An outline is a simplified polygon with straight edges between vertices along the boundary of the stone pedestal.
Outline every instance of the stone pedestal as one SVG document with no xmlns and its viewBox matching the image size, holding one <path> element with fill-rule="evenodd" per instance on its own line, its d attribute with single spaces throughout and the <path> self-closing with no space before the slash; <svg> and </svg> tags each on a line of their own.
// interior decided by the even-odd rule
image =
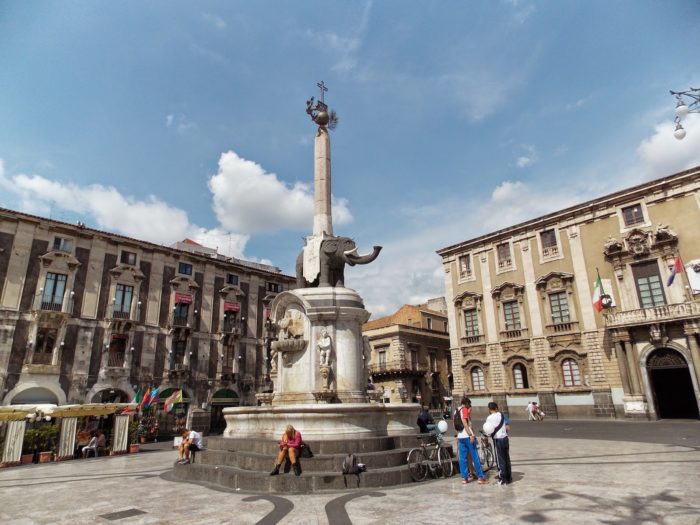
<svg viewBox="0 0 700 525">
<path fill-rule="evenodd" d="M 361 328 L 371 315 L 365 309 L 361 298 L 354 290 L 338 287 L 324 287 L 293 290 L 279 294 L 272 303 L 272 317 L 282 328 L 278 341 L 273 342 L 273 356 L 276 372 L 273 405 L 312 403 L 318 401 L 313 392 L 335 391 L 338 403 L 367 403 L 363 355 L 363 344 Z M 321 341 L 326 335 L 331 341 L 327 364 L 321 362 Z"/>
</svg>

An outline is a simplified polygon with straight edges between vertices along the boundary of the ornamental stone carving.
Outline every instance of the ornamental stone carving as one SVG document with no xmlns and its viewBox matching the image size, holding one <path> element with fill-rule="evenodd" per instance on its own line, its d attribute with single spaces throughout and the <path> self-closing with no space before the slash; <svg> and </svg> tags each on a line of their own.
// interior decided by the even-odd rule
<svg viewBox="0 0 700 525">
<path fill-rule="evenodd" d="M 648 233 L 639 229 L 633 229 L 626 238 L 628 249 L 632 256 L 636 258 L 647 256 L 650 252 L 649 239 Z"/>
<path fill-rule="evenodd" d="M 622 252 L 623 248 L 622 243 L 615 238 L 610 235 L 604 245 L 604 255 L 607 257 L 611 257 Z"/>
</svg>

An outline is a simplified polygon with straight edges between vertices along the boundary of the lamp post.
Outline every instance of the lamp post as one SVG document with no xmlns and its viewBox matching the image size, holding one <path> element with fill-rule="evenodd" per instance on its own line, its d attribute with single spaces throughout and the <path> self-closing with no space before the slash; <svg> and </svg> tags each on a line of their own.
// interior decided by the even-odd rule
<svg viewBox="0 0 700 525">
<path fill-rule="evenodd" d="M 682 140 L 686 135 L 686 131 L 681 124 L 681 121 L 690 113 L 700 113 L 700 88 L 691 88 L 686 91 L 677 92 L 672 90 L 669 91 L 676 99 L 675 117 L 674 121 L 676 125 L 674 132 L 674 137 L 679 140 Z"/>
</svg>

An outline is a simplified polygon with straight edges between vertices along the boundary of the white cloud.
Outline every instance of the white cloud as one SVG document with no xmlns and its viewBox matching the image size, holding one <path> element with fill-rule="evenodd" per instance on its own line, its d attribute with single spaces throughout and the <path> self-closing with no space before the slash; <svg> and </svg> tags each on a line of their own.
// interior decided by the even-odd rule
<svg viewBox="0 0 700 525">
<path fill-rule="evenodd" d="M 114 187 L 96 184 L 84 186 L 54 181 L 38 175 L 19 174 L 8 177 L 0 159 L 0 187 L 4 190 L 3 197 L 15 196 L 19 201 L 19 208 L 28 213 L 46 215 L 55 208 L 92 218 L 97 228 L 156 243 L 167 245 L 188 237 L 207 246 L 220 248 L 219 253 L 242 258 L 249 235 L 224 232 L 221 228 L 207 229 L 191 223 L 185 211 L 169 205 L 152 194 L 143 200 L 123 195 Z"/>
<path fill-rule="evenodd" d="M 334 56 L 334 63 L 331 68 L 332 70 L 342 74 L 348 74 L 352 72 L 357 68 L 358 62 L 357 54 L 361 47 L 367 31 L 372 4 L 371 0 L 365 4 L 358 26 L 348 35 L 341 35 L 337 33 L 329 31 L 320 32 L 313 30 L 307 30 L 306 35 L 317 42 L 321 50 Z"/>
<path fill-rule="evenodd" d="M 240 157 L 233 150 L 220 155 L 218 172 L 209 179 L 209 188 L 213 195 L 213 209 L 221 225 L 226 229 L 248 234 L 284 230 L 298 230 L 309 231 L 313 223 L 313 189 L 310 184 L 299 182 L 290 185 L 279 179 L 276 174 L 267 172 L 257 163 Z M 346 224 L 353 219 L 346 199 L 333 198 L 333 220 L 336 225 Z"/>
<path fill-rule="evenodd" d="M 527 153 L 517 158 L 516 163 L 517 168 L 524 168 L 529 166 L 536 162 L 538 158 L 534 146 L 525 146 Z"/>
<path fill-rule="evenodd" d="M 181 114 L 176 115 L 174 114 L 168 114 L 166 117 L 166 127 L 173 129 L 177 132 L 183 134 L 198 129 L 198 125 L 194 122 L 188 119 L 185 115 Z"/>
<path fill-rule="evenodd" d="M 227 25 L 224 19 L 217 15 L 209 13 L 202 13 L 202 19 L 207 23 L 219 30 L 226 29 Z"/>
<path fill-rule="evenodd" d="M 640 165 L 637 170 L 645 179 L 656 178 L 671 174 L 700 165 L 700 115 L 691 114 L 683 122 L 683 126 L 686 130 L 687 134 L 683 140 L 677 140 L 673 134 L 675 126 L 673 122 L 669 121 L 656 125 L 652 136 L 641 142 L 637 149 Z"/>
</svg>

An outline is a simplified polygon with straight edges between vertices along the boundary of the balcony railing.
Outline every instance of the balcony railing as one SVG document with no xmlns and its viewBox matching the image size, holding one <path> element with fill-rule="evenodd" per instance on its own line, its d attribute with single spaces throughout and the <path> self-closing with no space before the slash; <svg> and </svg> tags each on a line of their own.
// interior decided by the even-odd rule
<svg viewBox="0 0 700 525">
<path fill-rule="evenodd" d="M 546 325 L 546 330 L 548 335 L 554 335 L 558 334 L 574 332 L 578 331 L 578 322 L 568 321 L 570 322 L 562 322 Z"/>
<path fill-rule="evenodd" d="M 609 328 L 633 325 L 640 325 L 659 322 L 700 317 L 700 301 L 690 301 L 687 302 L 647 308 L 638 309 L 604 314 L 605 326 Z"/>
<path fill-rule="evenodd" d="M 544 247 L 542 250 L 542 256 L 545 257 L 553 257 L 558 255 L 559 253 L 558 246 L 551 246 L 549 247 Z"/>
<path fill-rule="evenodd" d="M 237 335 L 241 335 L 241 322 L 237 320 L 226 320 L 226 319 L 221 322 L 221 330 L 223 333 Z"/>
<path fill-rule="evenodd" d="M 123 367 L 124 364 L 125 354 L 124 352 L 117 352 L 111 351 L 113 352 L 109 352 L 108 361 L 108 367 Z"/>
<path fill-rule="evenodd" d="M 507 259 L 499 260 L 498 263 L 498 268 L 500 269 L 504 269 L 511 268 L 512 266 L 512 259 L 508 258 Z"/>
<path fill-rule="evenodd" d="M 61 311 L 62 309 L 62 301 L 56 302 L 53 300 L 46 301 L 42 300 L 40 304 L 41 304 L 41 310 L 54 311 Z"/>
<path fill-rule="evenodd" d="M 502 330 L 500 333 L 500 339 L 519 339 L 527 337 L 527 329 L 520 328 L 518 329 L 512 329 Z"/>
<path fill-rule="evenodd" d="M 53 357 L 52 352 L 35 352 L 32 356 L 32 364 L 43 365 L 48 365 L 52 364 L 52 359 Z"/>
<path fill-rule="evenodd" d="M 173 326 L 187 326 L 188 324 L 188 317 L 184 316 L 173 316 Z"/>
<path fill-rule="evenodd" d="M 423 364 L 413 362 L 409 360 L 398 359 L 384 362 L 375 363 L 369 364 L 369 372 L 373 374 L 390 373 L 407 373 L 411 374 L 416 373 L 422 374 L 428 371 L 428 366 Z"/>
<path fill-rule="evenodd" d="M 130 317 L 130 311 L 124 311 L 115 309 L 112 314 L 113 319 L 129 319 Z"/>
<path fill-rule="evenodd" d="M 466 270 L 460 271 L 460 278 L 463 279 L 471 278 L 472 274 L 472 270 L 470 269 L 468 270 Z"/>
<path fill-rule="evenodd" d="M 482 343 L 484 340 L 484 335 L 482 334 L 476 334 L 474 335 L 469 335 L 461 337 L 461 341 L 462 345 L 466 345 L 477 344 Z"/>
</svg>

